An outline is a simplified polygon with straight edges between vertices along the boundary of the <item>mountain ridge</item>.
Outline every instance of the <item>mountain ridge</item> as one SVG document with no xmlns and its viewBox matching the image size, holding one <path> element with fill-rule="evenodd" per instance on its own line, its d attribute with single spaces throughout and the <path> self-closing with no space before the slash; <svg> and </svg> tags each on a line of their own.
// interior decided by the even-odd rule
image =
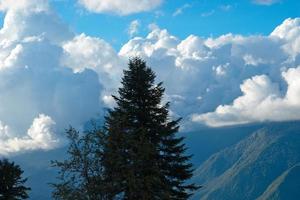
<svg viewBox="0 0 300 200">
<path fill-rule="evenodd" d="M 300 163 L 297 163 L 297 164 L 287 170 L 280 176 L 274 181 L 272 183 L 261 196 L 256 199 L 258 200 L 262 200 L 281 199 L 298 200 L 300 195 L 300 182 L 298 178 L 300 175 Z"/>
<path fill-rule="evenodd" d="M 271 123 L 256 131 L 252 134 L 239 142 L 214 154 L 208 159 L 195 171 L 195 175 L 192 181 L 205 186 L 197 192 L 192 199 L 207 199 L 211 200 L 218 199 L 252 200 L 258 198 L 267 189 L 269 185 L 285 171 L 300 161 L 300 122 L 285 122 L 283 123 Z"/>
</svg>

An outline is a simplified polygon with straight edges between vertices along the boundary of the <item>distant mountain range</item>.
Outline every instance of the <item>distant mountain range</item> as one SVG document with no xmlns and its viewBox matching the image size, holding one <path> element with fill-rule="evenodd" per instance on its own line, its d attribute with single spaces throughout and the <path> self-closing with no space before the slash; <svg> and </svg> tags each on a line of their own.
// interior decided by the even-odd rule
<svg viewBox="0 0 300 200">
<path fill-rule="evenodd" d="M 204 186 L 190 199 L 195 200 L 296 200 L 300 200 L 300 122 L 287 122 L 285 123 L 275 123 L 217 128 L 204 128 L 194 132 L 182 133 L 186 138 L 185 142 L 189 148 L 188 152 L 194 155 L 192 160 L 196 168 L 195 175 L 192 181 Z M 56 181 L 56 170 L 50 167 L 50 160 L 63 160 L 65 156 L 66 148 L 56 149 L 57 150 L 35 152 L 19 155 L 11 158 L 24 169 L 26 178 L 28 176 L 28 184 L 32 187 L 32 191 L 30 195 L 31 200 L 51 200 L 51 188 L 48 184 Z"/>
<path fill-rule="evenodd" d="M 204 186 L 191 198 L 194 200 L 253 200 L 300 200 L 300 122 L 287 122 L 285 123 L 271 123 L 259 129 L 237 143 L 226 148 L 212 155 L 195 171 L 195 175 L 193 181 Z"/>
</svg>

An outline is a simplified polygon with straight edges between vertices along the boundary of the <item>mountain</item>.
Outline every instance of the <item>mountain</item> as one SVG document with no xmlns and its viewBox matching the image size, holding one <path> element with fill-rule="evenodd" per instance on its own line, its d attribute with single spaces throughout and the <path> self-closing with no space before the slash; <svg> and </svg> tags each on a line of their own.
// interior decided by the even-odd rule
<svg viewBox="0 0 300 200">
<path fill-rule="evenodd" d="M 287 170 L 272 183 L 267 189 L 257 200 L 267 200 L 278 199 L 295 200 L 299 200 L 300 194 L 300 178 L 299 180 L 300 174 L 300 162 Z"/>
<path fill-rule="evenodd" d="M 204 186 L 194 195 L 192 199 L 211 200 L 252 200 L 256 199 L 263 200 L 287 200 L 300 199 L 299 191 L 300 175 L 299 169 L 300 157 L 300 122 L 287 122 L 283 123 L 271 123 L 261 128 L 239 142 L 212 155 L 195 171 L 195 175 L 192 181 Z"/>
<path fill-rule="evenodd" d="M 32 200 L 50 200 L 52 188 L 50 187 L 49 183 L 56 183 L 57 170 L 50 166 L 50 160 L 64 160 L 66 156 L 66 147 L 48 151 L 38 151 L 30 152 L 14 156 L 9 158 L 19 164 L 25 172 L 24 177 L 28 177 L 27 185 L 31 187 L 30 198 Z M 189 148 L 189 153 L 194 155 L 192 159 L 194 166 L 197 166 L 204 162 L 209 156 L 227 147 L 236 143 L 250 134 L 261 126 L 254 126 L 217 128 L 202 128 L 192 132 L 180 132 L 181 136 L 185 136 L 186 138 L 185 142 Z M 86 127 L 90 126 L 88 123 Z"/>
<path fill-rule="evenodd" d="M 204 186 L 193 196 L 193 200 L 205 199 L 230 200 L 250 199 L 265 200 L 296 200 L 300 199 L 299 193 L 300 189 L 299 183 L 300 177 L 300 122 L 289 122 L 285 123 L 276 123 L 230 127 L 214 128 L 202 128 L 192 132 L 181 132 L 180 134 L 186 137 L 185 141 L 188 147 L 188 153 L 194 155 L 192 159 L 194 166 L 200 166 L 196 171 L 193 181 Z M 50 200 L 52 188 L 48 184 L 56 182 L 57 170 L 50 167 L 50 160 L 64 160 L 66 153 L 66 147 L 63 148 L 47 151 L 37 151 L 16 156 L 10 158 L 22 167 L 25 172 L 25 177 L 28 177 L 28 184 L 32 189 L 30 196 L 31 200 Z"/>
<path fill-rule="evenodd" d="M 184 143 L 185 142 L 188 148 L 188 154 L 193 154 L 192 161 L 194 166 L 198 166 L 206 160 L 213 154 L 221 150 L 238 142 L 251 134 L 256 130 L 264 126 L 260 124 L 250 124 L 252 125 L 235 126 L 231 127 L 211 128 L 208 127 L 198 128 L 197 131 L 185 132 L 181 132 L 180 135 L 185 137 Z"/>
</svg>

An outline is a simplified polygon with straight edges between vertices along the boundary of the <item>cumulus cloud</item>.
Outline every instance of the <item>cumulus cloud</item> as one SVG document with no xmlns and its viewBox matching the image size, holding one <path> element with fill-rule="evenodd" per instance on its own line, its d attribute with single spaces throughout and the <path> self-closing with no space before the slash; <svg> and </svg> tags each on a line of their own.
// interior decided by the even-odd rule
<svg viewBox="0 0 300 200">
<path fill-rule="evenodd" d="M 89 11 L 97 13 L 113 13 L 119 15 L 127 15 L 151 10 L 159 6 L 163 1 L 164 0 L 142 0 L 144 1 L 136 0 L 126 0 L 128 1 L 120 0 L 79 0 L 79 3 L 83 6 Z"/>
<path fill-rule="evenodd" d="M 52 149 L 60 145 L 63 142 L 59 138 L 55 133 L 55 123 L 50 117 L 43 114 L 41 114 L 36 118 L 34 119 L 31 126 L 28 130 L 26 134 L 19 137 L 11 131 L 9 127 L 0 122 L 0 155 L 9 155 L 24 151 L 39 149 L 47 150 Z"/>
<path fill-rule="evenodd" d="M 300 18 L 293 19 L 289 18 L 282 23 L 282 24 L 275 28 L 275 29 L 271 34 L 271 36 L 276 38 L 277 37 L 285 41 L 285 43 L 283 46 L 284 50 L 295 57 L 300 53 Z"/>
<path fill-rule="evenodd" d="M 271 120 L 276 121 L 295 119 L 300 119 L 299 110 L 300 106 L 297 102 L 299 94 L 300 60 L 299 31 L 300 19 L 287 19 L 269 35 L 265 36 L 257 35 L 247 36 L 228 34 L 215 38 L 203 38 L 195 35 L 191 35 L 182 40 L 155 25 L 151 26 L 150 33 L 145 37 L 133 37 L 118 52 L 108 43 L 100 38 L 89 36 L 85 34 L 74 35 L 49 7 L 46 1 L 40 0 L 29 1 L 23 0 L 18 6 L 8 1 L 1 1 L 0 7 L 6 14 L 0 36 L 0 154 L 5 155 L 38 149 L 50 149 L 62 144 L 64 139 L 61 133 L 70 124 L 76 127 L 81 127 L 87 120 L 100 114 L 103 107 L 113 107 L 114 103 L 110 95 L 115 92 L 119 85 L 123 69 L 126 65 L 128 58 L 135 56 L 141 56 L 156 71 L 159 81 L 163 81 L 166 88 L 165 100 L 172 103 L 171 112 L 173 116 L 183 116 L 187 123 L 191 118 L 194 123 L 203 123 L 213 126 L 229 125 Z M 35 1 L 35 5 L 29 4 Z"/>
<path fill-rule="evenodd" d="M 62 47 L 63 47 L 64 52 L 62 56 L 62 64 L 67 67 L 72 69 L 74 73 L 79 73 L 83 72 L 88 69 L 93 71 L 97 73 L 99 78 L 99 82 L 102 86 L 101 95 L 101 100 L 106 106 L 111 107 L 112 103 L 108 101 L 108 96 L 115 92 L 116 88 L 120 85 L 122 70 L 126 65 L 126 61 L 120 58 L 115 50 L 105 41 L 99 38 L 92 37 L 81 34 L 64 43 Z"/>
<path fill-rule="evenodd" d="M 300 67 L 295 68 L 291 68 L 286 71 L 282 72 L 282 75 L 287 84 L 287 92 L 282 97 L 278 84 L 271 81 L 268 76 L 264 75 L 256 76 L 246 80 L 241 86 L 242 96 L 236 98 L 231 105 L 224 105 L 218 106 L 216 110 L 213 112 L 200 115 L 195 115 L 193 118 L 194 121 L 202 121 L 211 126 L 219 126 L 239 124 L 249 123 L 259 121 L 259 122 L 268 121 L 276 121 L 299 120 L 300 104 L 299 100 L 300 96 Z"/>
<path fill-rule="evenodd" d="M 232 113 L 222 119 L 219 115 L 220 121 L 209 117 L 216 117 L 210 113 L 219 114 L 213 111 L 217 108 L 223 112 L 225 112 L 221 105 L 230 105 L 238 99 L 239 105 L 245 101 L 249 102 L 249 98 L 253 100 L 252 106 L 265 99 L 284 96 L 284 92 L 287 87 L 286 79 L 282 79 L 282 73 L 299 65 L 299 56 L 298 47 L 295 42 L 295 38 L 299 38 L 298 27 L 299 29 L 298 19 L 288 19 L 277 27 L 272 34 L 265 36 L 258 35 L 246 36 L 229 34 L 221 36 L 217 38 L 203 38 L 193 35 L 188 36 L 186 39 L 181 40 L 170 34 L 168 31 L 155 26 L 146 38 L 137 37 L 132 39 L 120 49 L 119 55 L 123 57 L 141 56 L 147 60 L 150 66 L 153 66 L 158 75 L 159 79 L 164 81 L 167 91 L 168 97 L 184 97 L 182 98 L 169 98 L 175 105 L 171 108 L 173 113 L 186 117 L 192 116 L 192 121 L 196 122 L 205 123 L 212 126 L 216 126 L 272 120 L 278 120 L 270 115 L 255 115 L 242 117 L 242 115 L 231 116 Z M 279 120 L 300 119 L 300 115 L 297 117 L 291 113 L 292 109 L 287 109 Z M 286 47 L 288 45 L 294 45 L 293 49 Z M 279 108 L 281 113 L 285 110 Z M 261 96 L 263 92 L 267 96 Z M 259 96 L 254 97 L 259 92 Z M 234 105 L 232 110 L 236 110 Z M 273 109 L 278 108 L 274 106 Z"/>
<path fill-rule="evenodd" d="M 100 76 L 98 77 L 103 77 L 108 76 L 113 79 L 119 76 L 120 71 L 122 63 L 121 63 L 117 53 L 107 42 L 99 38 L 91 37 L 84 34 L 80 34 L 68 41 L 63 44 L 63 48 L 64 52 L 63 56 L 62 61 L 64 65 L 71 68 L 75 72 L 82 72 L 86 69 L 90 69 L 97 72 Z M 105 84 L 105 82 L 102 83 Z"/>
<path fill-rule="evenodd" d="M 283 52 L 278 51 L 276 54 L 273 50 L 273 57 L 280 56 L 282 58 L 273 60 L 264 54 L 264 50 L 250 56 L 246 54 L 243 58 L 246 65 L 255 67 L 253 76 L 245 80 L 240 86 L 242 95 L 235 98 L 231 103 L 219 105 L 214 111 L 202 114 L 196 114 L 192 116 L 192 120 L 196 122 L 203 122 L 211 126 L 218 126 L 240 124 L 255 122 L 272 121 L 300 120 L 299 109 L 299 105 L 297 101 L 299 97 L 299 66 L 299 58 L 300 48 L 299 44 L 300 28 L 299 18 L 293 19 L 288 18 L 282 24 L 275 28 L 267 39 L 272 40 L 277 48 L 281 48 Z M 261 68 L 267 69 L 257 73 L 257 65 Z"/>
<path fill-rule="evenodd" d="M 119 53 L 121 56 L 125 56 L 130 57 L 134 56 L 149 57 L 158 50 L 164 50 L 164 53 L 170 52 L 176 47 L 178 43 L 178 39 L 174 36 L 170 35 L 167 30 L 162 30 L 155 26 L 152 26 L 153 30 L 150 32 L 146 38 L 136 37 L 128 41 L 121 49 Z M 164 56 L 163 52 L 161 52 L 161 55 Z"/>
<path fill-rule="evenodd" d="M 1 9 L 6 11 L 3 26 L 0 32 L 0 56 L 1 60 L 0 65 L 0 119 L 1 123 L 0 130 L 1 134 L 0 139 L 0 155 L 8 155 L 12 153 L 18 153 L 38 149 L 50 149 L 62 144 L 63 138 L 62 132 L 70 125 L 80 128 L 87 120 L 100 114 L 101 110 L 101 104 L 100 100 L 102 88 L 99 76 L 94 70 L 88 69 L 75 72 L 75 66 L 70 67 L 65 65 L 62 58 L 66 55 L 63 45 L 74 39 L 73 34 L 65 24 L 63 24 L 53 11 L 47 5 L 47 1 L 39 0 L 33 1 L 25 0 L 20 2 L 6 1 L 1 1 Z M 39 9 L 28 9 L 34 7 Z"/>
</svg>

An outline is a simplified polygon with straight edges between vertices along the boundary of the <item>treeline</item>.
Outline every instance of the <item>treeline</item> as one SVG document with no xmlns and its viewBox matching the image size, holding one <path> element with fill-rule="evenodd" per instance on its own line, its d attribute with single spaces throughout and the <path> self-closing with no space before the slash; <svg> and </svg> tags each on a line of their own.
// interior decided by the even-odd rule
<svg viewBox="0 0 300 200">
<path fill-rule="evenodd" d="M 65 161 L 52 161 L 52 166 L 59 169 L 58 179 L 57 183 L 53 183 L 53 198 L 59 200 L 115 200 L 119 199 L 126 200 L 186 200 L 200 187 L 188 181 L 193 175 L 193 167 L 190 161 L 191 156 L 186 154 L 186 148 L 183 142 L 184 138 L 176 135 L 178 131 L 180 119 L 172 120 L 169 114 L 169 103 L 163 103 L 162 99 L 165 90 L 161 83 L 155 84 L 156 74 L 139 58 L 134 58 L 129 61 L 128 70 L 125 70 L 117 96 L 113 96 L 116 105 L 113 109 L 108 111 L 104 125 L 100 127 L 95 123 L 93 127 L 84 133 L 80 133 L 71 126 L 66 132 L 69 139 L 68 156 Z M 24 187 L 24 194 L 31 188 Z M 19 198 L 28 198 L 25 194 Z M 20 183 L 25 183 L 25 179 Z M 2 194 L 0 189 L 0 199 Z"/>
</svg>

